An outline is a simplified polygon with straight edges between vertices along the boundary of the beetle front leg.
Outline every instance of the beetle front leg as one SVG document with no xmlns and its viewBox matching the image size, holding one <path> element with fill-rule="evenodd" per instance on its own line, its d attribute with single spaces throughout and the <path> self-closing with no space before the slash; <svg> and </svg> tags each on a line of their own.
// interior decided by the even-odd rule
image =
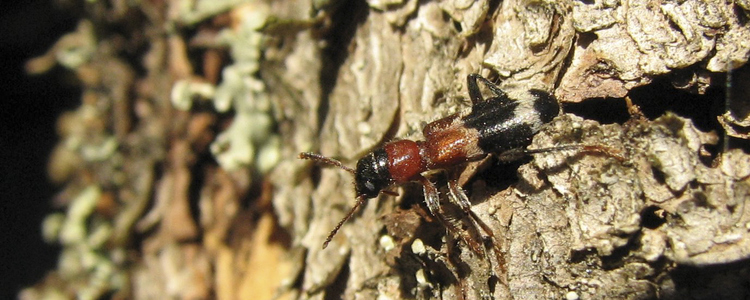
<svg viewBox="0 0 750 300">
<path fill-rule="evenodd" d="M 426 202 L 428 209 L 432 215 L 439 218 L 440 214 L 439 207 L 439 194 L 438 190 L 434 184 L 430 180 L 420 174 L 417 178 L 417 181 L 423 186 L 425 202 Z"/>
<path fill-rule="evenodd" d="M 459 227 L 448 219 L 440 210 L 439 198 L 439 194 L 438 190 L 433 183 L 423 176 L 420 175 L 416 180 L 422 184 L 424 189 L 424 195 L 426 203 L 430 212 L 447 230 L 450 235 L 461 238 L 474 252 L 481 255 L 485 255 L 485 252 L 481 244 L 477 242 L 471 237 L 469 233 Z"/>
<path fill-rule="evenodd" d="M 463 190 L 458 182 L 458 174 L 455 172 L 449 172 L 448 177 L 449 175 L 448 182 L 448 187 L 452 198 L 457 200 L 458 204 L 465 213 L 470 213 L 471 203 L 468 198 L 464 190 Z"/>
</svg>

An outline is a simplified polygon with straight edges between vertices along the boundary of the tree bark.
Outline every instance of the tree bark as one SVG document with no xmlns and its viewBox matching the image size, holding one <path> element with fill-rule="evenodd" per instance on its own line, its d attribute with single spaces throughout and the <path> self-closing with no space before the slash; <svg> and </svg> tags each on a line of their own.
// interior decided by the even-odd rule
<svg viewBox="0 0 750 300">
<path fill-rule="evenodd" d="M 391 298 L 538 299 L 747 298 L 750 251 L 750 158 L 748 148 L 747 66 L 736 71 L 728 89 L 721 85 L 727 71 L 744 66 L 750 54 L 750 4 L 702 1 L 465 1 L 459 0 L 317 1 L 201 1 L 84 3 L 86 14 L 77 31 L 62 38 L 48 54 L 28 63 L 29 72 L 42 72 L 58 63 L 75 73 L 84 91 L 81 106 L 59 119 L 61 142 L 51 158 L 50 176 L 66 185 L 57 200 L 66 209 L 45 220 L 45 237 L 64 246 L 58 269 L 20 294 L 25 300 L 55 295 L 97 298 L 106 295 L 125 298 L 316 299 L 386 299 Z M 562 113 L 535 136 L 529 150 L 579 144 L 597 151 L 566 150 L 539 153 L 507 164 L 492 158 L 448 170 L 458 174 L 473 206 L 466 215 L 441 187 L 442 209 L 462 231 L 450 231 L 425 209 L 420 186 L 409 184 L 395 188 L 399 196 L 382 195 L 366 202 L 324 250 L 320 245 L 354 203 L 353 179 L 347 171 L 317 166 L 297 158 L 300 152 L 315 151 L 353 166 L 361 156 L 393 139 L 421 140 L 424 124 L 469 108 L 466 75 L 477 72 L 495 81 L 514 100 L 530 89 L 549 91 L 563 104 Z M 702 110 L 726 100 L 730 104 L 720 112 Z M 433 179 L 442 187 L 446 179 L 438 174 Z M 472 241 L 485 246 L 473 250 Z"/>
</svg>

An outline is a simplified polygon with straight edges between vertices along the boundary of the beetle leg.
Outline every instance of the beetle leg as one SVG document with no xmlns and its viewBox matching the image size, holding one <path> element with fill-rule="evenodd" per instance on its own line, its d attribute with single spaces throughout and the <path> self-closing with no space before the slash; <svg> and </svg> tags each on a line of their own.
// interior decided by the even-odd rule
<svg viewBox="0 0 750 300">
<path fill-rule="evenodd" d="M 621 162 L 625 161 L 627 159 L 621 155 L 619 150 L 604 146 L 598 145 L 572 144 L 574 145 L 567 145 L 557 146 L 545 148 L 531 149 L 527 149 L 523 150 L 523 155 L 529 155 L 538 153 L 542 153 L 563 151 L 574 150 L 579 151 L 579 153 L 597 153 L 605 155 L 616 159 Z"/>
<path fill-rule="evenodd" d="M 479 75 L 479 74 L 474 73 L 467 75 L 467 85 L 470 98 L 472 102 L 472 104 L 478 104 L 476 103 L 481 102 L 484 100 L 480 90 L 479 89 L 477 82 L 477 78 L 484 78 Z"/>
<path fill-rule="evenodd" d="M 504 266 L 505 262 L 502 256 L 501 245 L 495 236 L 491 228 L 479 218 L 479 216 L 471 210 L 471 203 L 458 182 L 458 172 L 454 169 L 448 173 L 448 185 L 451 196 L 458 202 L 462 209 L 467 215 L 470 221 L 475 228 L 481 228 L 484 234 L 480 233 L 481 237 L 485 244 L 489 242 L 495 255 L 495 266 L 500 273 L 496 274 L 504 274 L 505 271 Z M 504 279 L 503 283 L 507 283 Z"/>
<path fill-rule="evenodd" d="M 458 174 L 455 174 L 455 172 L 450 172 L 448 182 L 448 186 L 450 194 L 451 194 L 452 198 L 456 199 L 462 210 L 466 213 L 470 213 L 471 203 L 468 198 L 465 192 L 461 187 L 458 182 Z"/>
<path fill-rule="evenodd" d="M 604 146 L 598 145 L 570 144 L 572 145 L 564 145 L 544 148 L 530 149 L 512 149 L 495 155 L 500 161 L 509 162 L 517 160 L 525 156 L 529 156 L 533 154 L 564 151 L 577 151 L 580 153 L 599 153 L 616 159 L 619 161 L 625 161 L 625 157 L 621 155 L 619 150 Z"/>
<path fill-rule="evenodd" d="M 507 100 L 508 98 L 507 94 L 503 91 L 496 85 L 480 75 L 475 73 L 467 75 L 467 82 L 469 94 L 473 104 L 484 101 L 484 97 L 482 96 L 476 80 L 482 81 L 487 87 L 491 91 L 499 98 L 503 101 Z"/>
<path fill-rule="evenodd" d="M 505 152 L 494 154 L 494 155 L 498 160 L 499 161 L 508 163 L 511 162 L 516 161 L 530 154 L 526 152 L 526 150 L 516 148 L 518 149 L 513 149 L 505 151 Z"/>
<path fill-rule="evenodd" d="M 430 180 L 420 174 L 417 178 L 417 180 L 423 187 L 425 200 L 428 208 L 431 214 L 436 217 L 440 218 L 439 203 L 439 194 L 438 190 L 434 184 Z"/>
<path fill-rule="evenodd" d="M 447 230 L 450 235 L 459 237 L 476 253 L 483 255 L 485 253 L 480 244 L 476 242 L 465 232 L 455 224 L 447 219 L 445 215 L 440 210 L 438 189 L 435 186 L 430 180 L 421 175 L 415 179 L 423 185 L 426 202 L 430 212 Z"/>
</svg>

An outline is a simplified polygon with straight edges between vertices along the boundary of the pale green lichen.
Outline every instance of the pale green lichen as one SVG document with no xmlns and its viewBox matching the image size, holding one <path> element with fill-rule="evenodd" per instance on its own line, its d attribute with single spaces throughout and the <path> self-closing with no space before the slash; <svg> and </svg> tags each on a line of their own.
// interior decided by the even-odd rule
<svg viewBox="0 0 750 300">
<path fill-rule="evenodd" d="M 91 143 L 83 145 L 80 150 L 81 155 L 84 160 L 89 161 L 105 161 L 111 158 L 116 152 L 119 146 L 117 139 L 111 136 L 106 136 L 98 143 Z"/>
<path fill-rule="evenodd" d="M 76 32 L 64 36 L 56 45 L 55 53 L 56 58 L 60 65 L 70 69 L 75 69 L 89 61 L 96 51 L 96 40 L 94 34 L 93 26 L 89 20 L 82 20 L 79 24 Z"/>
<path fill-rule="evenodd" d="M 198 97 L 202 99 L 210 99 L 214 97 L 216 88 L 212 84 L 201 82 L 186 80 L 179 80 L 173 86 L 170 97 L 173 106 L 178 109 L 185 111 L 191 109 L 194 97 Z"/>
<path fill-rule="evenodd" d="M 83 242 L 87 234 L 86 227 L 86 220 L 95 209 L 97 201 L 101 197 L 101 192 L 98 187 L 91 186 L 84 189 L 73 201 L 68 208 L 67 214 L 59 235 L 60 242 L 64 245 L 74 244 Z"/>
<path fill-rule="evenodd" d="M 48 243 L 52 243 L 56 242 L 58 236 L 65 221 L 65 215 L 61 213 L 55 213 L 47 216 L 44 220 L 42 226 L 42 235 L 44 240 Z"/>
<path fill-rule="evenodd" d="M 69 288 L 75 291 L 78 299 L 98 299 L 108 291 L 121 288 L 125 284 L 124 276 L 120 271 L 112 257 L 116 257 L 118 251 L 104 248 L 107 241 L 111 240 L 112 232 L 112 226 L 108 221 L 95 215 L 95 208 L 102 196 L 102 190 L 97 186 L 91 185 L 82 189 L 72 200 L 65 214 L 59 213 L 49 215 L 43 223 L 43 231 L 45 239 L 49 242 L 59 241 L 63 246 L 58 262 L 58 273 L 60 277 L 68 282 Z M 21 294 L 31 298 L 35 298 L 31 289 Z M 50 290 L 43 293 L 45 294 L 54 292 Z"/>
<path fill-rule="evenodd" d="M 119 174 L 116 170 L 122 161 L 119 140 L 110 132 L 106 118 L 113 112 L 110 106 L 104 105 L 110 98 L 102 97 L 103 83 L 99 81 L 101 62 L 106 59 L 99 56 L 98 41 L 91 21 L 82 20 L 76 31 L 65 35 L 44 55 L 27 62 L 27 71 L 32 74 L 46 71 L 56 64 L 75 70 L 85 69 L 90 71 L 83 77 L 96 80 L 84 81 L 84 101 L 76 110 L 64 113 L 59 119 L 57 128 L 61 139 L 50 162 L 50 175 L 55 181 L 62 182 L 70 181 L 66 192 L 62 194 L 69 202 L 65 211 L 51 214 L 43 222 L 42 231 L 45 242 L 62 244 L 57 270 L 48 277 L 58 279 L 47 283 L 38 288 L 27 288 L 18 295 L 23 299 L 52 299 L 61 297 L 68 298 L 72 295 L 79 299 L 97 299 L 109 292 L 124 287 L 124 273 L 121 269 L 124 259 L 114 260 L 114 254 L 123 251 L 119 246 L 112 245 L 113 226 L 110 220 L 96 211 L 105 196 L 100 186 L 92 178 L 105 180 L 111 186 Z M 95 175 L 91 177 L 80 176 L 75 180 L 71 180 L 76 172 Z M 105 166 L 107 169 L 91 170 L 90 166 Z"/>
<path fill-rule="evenodd" d="M 88 20 L 81 20 L 78 25 L 76 31 L 67 34 L 60 38 L 46 53 L 27 62 L 25 67 L 28 74 L 40 74 L 48 71 L 57 64 L 69 69 L 75 69 L 91 61 L 95 54 L 97 45 L 95 33 L 92 23 Z"/>
<path fill-rule="evenodd" d="M 91 104 L 82 104 L 77 110 L 67 114 L 67 119 L 62 125 L 64 131 L 61 144 L 68 150 L 77 154 L 78 158 L 82 159 L 87 162 L 93 162 L 108 161 L 116 154 L 119 147 L 119 143 L 115 137 L 104 132 L 97 131 L 95 132 L 85 124 L 97 123 L 102 118 L 103 112 L 98 108 Z"/>
<path fill-rule="evenodd" d="M 281 148 L 281 138 L 275 134 L 270 136 L 263 146 L 264 147 L 260 147 L 257 158 L 257 167 L 260 172 L 264 174 L 271 170 L 278 163 L 281 158 L 281 154 L 279 149 Z"/>
<path fill-rule="evenodd" d="M 227 170 L 237 170 L 243 168 L 255 168 L 263 173 L 271 169 L 279 160 L 280 140 L 274 132 L 274 122 L 271 105 L 264 82 L 257 77 L 259 69 L 264 37 L 260 30 L 264 25 L 268 17 L 268 8 L 263 3 L 255 2 L 246 10 L 238 27 L 223 30 L 219 36 L 219 42 L 228 46 L 234 63 L 222 69 L 222 82 L 214 89 L 204 83 L 183 80 L 176 83 L 172 90 L 172 103 L 176 108 L 186 110 L 192 106 L 192 101 L 197 98 L 211 98 L 215 109 L 221 113 L 233 109 L 235 113 L 234 121 L 226 130 L 220 133 L 210 147 L 211 152 L 222 167 Z"/>
<path fill-rule="evenodd" d="M 237 5 L 249 1 L 247 0 L 181 0 L 177 3 L 179 19 L 183 24 L 194 24 L 228 10 Z"/>
</svg>

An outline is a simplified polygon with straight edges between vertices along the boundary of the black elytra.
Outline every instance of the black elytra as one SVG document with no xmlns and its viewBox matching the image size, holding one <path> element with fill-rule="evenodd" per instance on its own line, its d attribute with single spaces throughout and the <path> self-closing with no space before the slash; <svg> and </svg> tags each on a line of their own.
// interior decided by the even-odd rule
<svg viewBox="0 0 750 300">
<path fill-rule="evenodd" d="M 529 91 L 530 99 L 511 99 L 495 86 L 490 90 L 502 92 L 495 96 L 474 104 L 471 113 L 462 118 L 466 127 L 475 129 L 479 132 L 478 143 L 479 147 L 487 153 L 499 153 L 528 146 L 536 133 L 542 125 L 551 121 L 559 112 L 559 104 L 553 96 L 543 90 L 533 89 Z M 478 86 L 469 84 L 469 90 L 476 89 L 479 94 Z M 480 77 L 489 87 L 491 83 Z"/>
</svg>

